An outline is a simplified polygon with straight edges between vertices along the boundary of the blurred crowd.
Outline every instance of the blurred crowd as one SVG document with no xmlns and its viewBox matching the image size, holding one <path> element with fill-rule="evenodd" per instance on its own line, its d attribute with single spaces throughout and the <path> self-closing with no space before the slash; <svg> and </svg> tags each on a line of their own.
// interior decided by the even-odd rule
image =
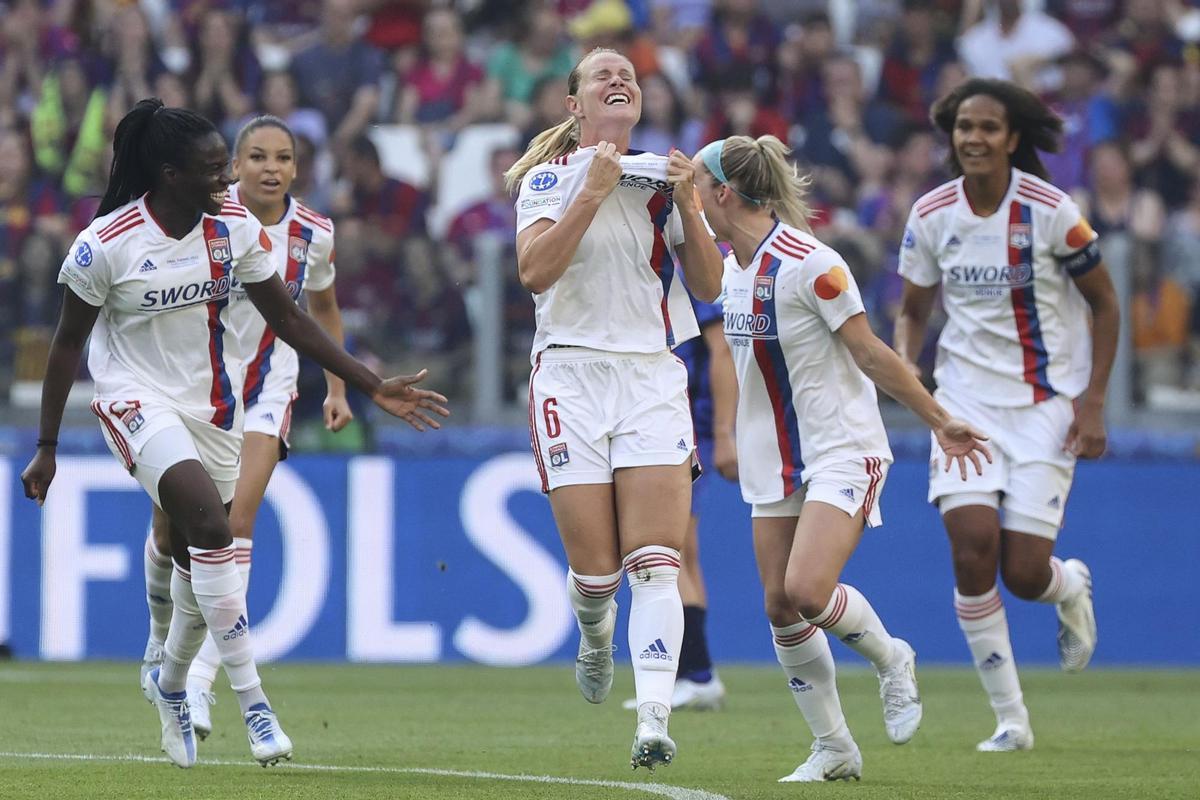
<svg viewBox="0 0 1200 800">
<path fill-rule="evenodd" d="M 476 243 L 489 232 L 507 243 L 502 304 L 508 397 L 520 400 L 533 324 L 531 300 L 517 284 L 511 249 L 516 215 L 499 177 L 533 135 L 565 117 L 566 76 L 581 54 L 598 45 L 619 48 L 635 63 L 645 98 L 632 146 L 665 154 L 672 146 L 691 153 L 706 141 L 732 134 L 773 134 L 790 144 L 803 170 L 811 172 L 816 233 L 842 252 L 862 287 L 876 331 L 889 336 L 901 286 L 894 265 L 908 210 L 915 198 L 945 180 L 945 144 L 927 122 L 931 101 L 971 74 L 1014 79 L 1046 97 L 1066 121 L 1065 149 L 1046 159 L 1055 183 L 1074 194 L 1100 236 L 1126 238 L 1137 393 L 1159 386 L 1200 391 L 1200 0 L 456 0 L 10 0 L 0 8 L 0 402 L 15 379 L 39 379 L 59 300 L 57 268 L 75 232 L 90 221 L 107 174 L 114 125 L 136 100 L 151 95 L 204 112 L 231 139 L 247 118 L 266 111 L 287 120 L 298 137 L 300 174 L 293 192 L 337 222 L 337 290 L 354 347 L 396 367 L 427 363 L 451 396 L 470 393 L 472 332 L 482 315 Z M 446 198 L 464 195 L 438 168 L 479 125 L 513 132 L 477 160 L 488 168 L 454 180 L 473 183 L 470 202 L 447 206 Z M 405 130 L 427 168 L 424 182 L 406 179 L 377 132 Z"/>
</svg>

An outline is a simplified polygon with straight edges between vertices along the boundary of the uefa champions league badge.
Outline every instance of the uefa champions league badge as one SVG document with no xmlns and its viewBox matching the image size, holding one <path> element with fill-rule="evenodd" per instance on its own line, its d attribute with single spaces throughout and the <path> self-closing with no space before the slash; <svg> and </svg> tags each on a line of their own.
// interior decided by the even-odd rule
<svg viewBox="0 0 1200 800">
<path fill-rule="evenodd" d="M 557 185 L 558 181 L 558 177 L 554 172 L 548 171 L 544 171 L 534 175 L 530 180 L 529 185 L 530 191 L 541 192 L 546 191 Z"/>
<path fill-rule="evenodd" d="M 566 443 L 559 443 L 549 447 L 550 462 L 552 467 L 562 467 L 569 463 L 569 458 L 568 447 Z"/>
<path fill-rule="evenodd" d="M 906 228 L 903 237 L 902 244 L 905 249 L 912 249 L 916 243 L 915 236 L 911 228 Z"/>
<path fill-rule="evenodd" d="M 93 262 L 93 253 L 87 242 L 81 242 L 78 246 L 74 254 L 74 259 L 77 265 L 83 268 L 89 267 Z"/>
</svg>

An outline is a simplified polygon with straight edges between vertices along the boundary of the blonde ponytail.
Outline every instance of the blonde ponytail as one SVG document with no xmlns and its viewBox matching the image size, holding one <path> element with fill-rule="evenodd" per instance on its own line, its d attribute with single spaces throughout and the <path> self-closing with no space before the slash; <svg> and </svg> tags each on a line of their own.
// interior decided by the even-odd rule
<svg viewBox="0 0 1200 800">
<path fill-rule="evenodd" d="M 519 187 L 525 175 L 534 167 L 577 149 L 579 138 L 579 123 L 572 117 L 540 133 L 531 141 L 524 154 L 504 173 L 505 189 L 512 195 Z"/>
<path fill-rule="evenodd" d="M 800 175 L 797 166 L 788 160 L 791 150 L 775 136 L 767 135 L 754 139 L 740 135 L 726 138 L 720 156 L 721 166 L 730 183 L 745 197 L 753 198 L 757 203 L 772 210 L 779 219 L 792 227 L 811 232 L 808 221 L 813 214 L 804 199 L 811 181 L 808 175 Z"/>
</svg>

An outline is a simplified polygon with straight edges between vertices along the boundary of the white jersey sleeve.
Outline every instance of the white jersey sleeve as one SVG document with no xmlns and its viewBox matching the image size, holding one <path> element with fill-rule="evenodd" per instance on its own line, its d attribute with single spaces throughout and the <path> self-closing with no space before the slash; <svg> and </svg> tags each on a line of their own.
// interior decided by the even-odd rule
<svg viewBox="0 0 1200 800">
<path fill-rule="evenodd" d="M 329 233 L 314 231 L 314 237 L 308 249 L 308 271 L 304 289 L 308 291 L 323 291 L 334 285 L 336 274 L 334 237 L 333 224 L 331 220 Z"/>
<path fill-rule="evenodd" d="M 799 263 L 799 280 L 794 284 L 798 303 L 822 319 L 832 332 L 836 332 L 845 321 L 865 310 L 857 284 L 844 261 L 837 252 L 827 248 L 816 251 Z"/>
<path fill-rule="evenodd" d="M 58 283 L 66 285 L 78 296 L 90 305 L 97 307 L 103 306 L 107 297 L 111 279 L 111 273 L 108 261 L 95 232 L 89 228 L 80 232 L 63 262 L 58 277 Z"/>
<path fill-rule="evenodd" d="M 264 282 L 277 272 L 271 256 L 272 242 L 257 220 L 251 218 L 223 217 L 229 228 L 233 257 L 233 275 L 243 284 Z"/>
<path fill-rule="evenodd" d="M 1059 262 L 1071 277 L 1078 277 L 1088 272 L 1100 263 L 1101 259 L 1098 242 L 1098 235 L 1082 215 L 1077 205 L 1069 196 L 1064 194 L 1055 211 L 1049 227 L 1051 253 Z"/>
<path fill-rule="evenodd" d="M 541 218 L 557 222 L 563 215 L 567 207 L 581 188 L 590 160 L 585 160 L 579 163 L 573 162 L 563 156 L 549 163 L 535 167 L 523 178 L 516 203 L 518 233 Z"/>
<path fill-rule="evenodd" d="M 938 286 L 942 280 L 942 272 L 935 255 L 935 243 L 918 213 L 915 204 L 909 215 L 902 241 L 899 259 L 898 273 L 913 284 L 924 287 Z"/>
</svg>

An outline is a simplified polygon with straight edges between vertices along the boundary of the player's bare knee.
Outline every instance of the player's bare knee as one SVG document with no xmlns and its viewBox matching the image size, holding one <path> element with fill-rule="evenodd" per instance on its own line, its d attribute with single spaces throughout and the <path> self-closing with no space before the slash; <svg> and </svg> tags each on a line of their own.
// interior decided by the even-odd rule
<svg viewBox="0 0 1200 800">
<path fill-rule="evenodd" d="M 785 627 L 796 623 L 800 621 L 797 617 L 798 612 L 785 591 L 781 588 L 773 591 L 769 590 L 764 592 L 764 611 L 771 624 L 776 627 Z"/>
<path fill-rule="evenodd" d="M 1032 569 L 1029 564 L 1006 562 L 1001 566 L 1001 576 L 1005 586 L 1011 594 L 1020 599 L 1027 600 L 1035 600 L 1043 594 L 1050 579 L 1049 569 Z"/>
<path fill-rule="evenodd" d="M 182 527 L 189 546 L 204 549 L 217 549 L 229 546 L 233 542 L 228 521 L 222 508 L 219 513 L 197 515 L 195 519 L 187 521 Z"/>
<path fill-rule="evenodd" d="M 785 581 L 786 593 L 792 610 L 800 614 L 804 619 L 809 620 L 817 618 L 827 606 L 832 595 L 832 588 L 825 590 L 809 580 L 801 578 L 794 578 L 790 576 Z"/>
</svg>

